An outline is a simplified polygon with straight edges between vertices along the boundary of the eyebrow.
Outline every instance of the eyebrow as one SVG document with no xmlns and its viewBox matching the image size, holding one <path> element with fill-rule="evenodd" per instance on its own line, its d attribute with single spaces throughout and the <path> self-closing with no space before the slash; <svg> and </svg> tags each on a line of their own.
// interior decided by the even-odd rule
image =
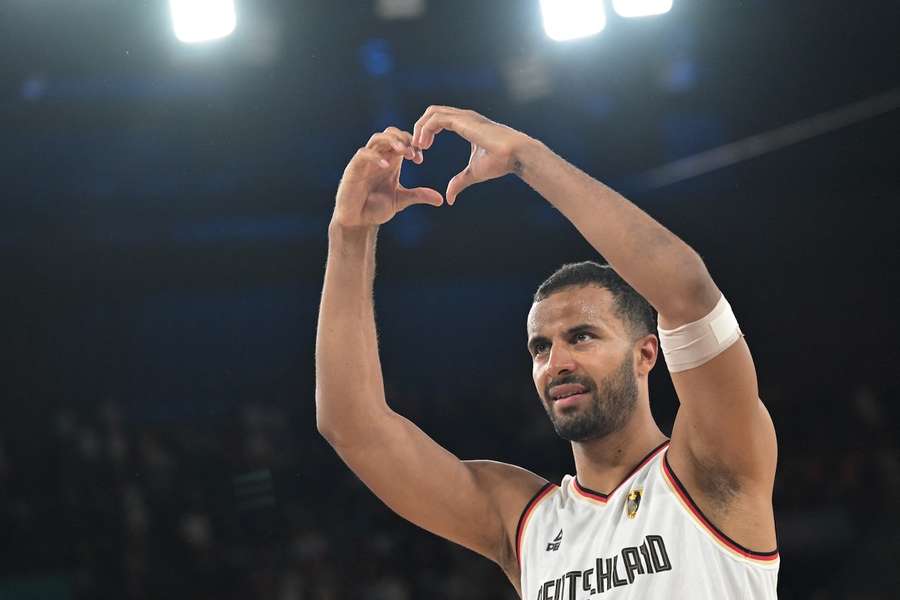
<svg viewBox="0 0 900 600">
<path fill-rule="evenodd" d="M 584 323 L 573 326 L 565 331 L 565 336 L 570 336 L 584 332 L 594 332 L 598 331 L 602 328 L 596 325 L 585 323 Z M 546 343 L 550 341 L 546 336 L 534 336 L 528 340 L 527 345 L 529 351 L 532 352 L 535 345 L 539 343 Z"/>
</svg>

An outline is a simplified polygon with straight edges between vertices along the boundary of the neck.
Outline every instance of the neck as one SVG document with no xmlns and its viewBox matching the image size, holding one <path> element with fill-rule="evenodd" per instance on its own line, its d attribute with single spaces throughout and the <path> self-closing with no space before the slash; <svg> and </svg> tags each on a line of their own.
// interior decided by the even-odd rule
<svg viewBox="0 0 900 600">
<path fill-rule="evenodd" d="M 610 493 L 632 471 L 645 456 L 667 439 L 660 430 L 651 416 L 648 401 L 639 402 L 625 427 L 602 438 L 585 442 L 572 442 L 572 446 L 578 481 L 584 487 L 603 493 Z"/>
</svg>

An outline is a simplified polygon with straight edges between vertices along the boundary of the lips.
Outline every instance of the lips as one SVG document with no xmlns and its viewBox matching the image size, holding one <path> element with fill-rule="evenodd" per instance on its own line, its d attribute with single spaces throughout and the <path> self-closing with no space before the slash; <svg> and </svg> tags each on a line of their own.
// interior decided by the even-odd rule
<svg viewBox="0 0 900 600">
<path fill-rule="evenodd" d="M 550 388 L 549 394 L 553 401 L 558 401 L 568 397 L 584 393 L 588 390 L 584 385 L 578 384 L 561 384 Z"/>
</svg>

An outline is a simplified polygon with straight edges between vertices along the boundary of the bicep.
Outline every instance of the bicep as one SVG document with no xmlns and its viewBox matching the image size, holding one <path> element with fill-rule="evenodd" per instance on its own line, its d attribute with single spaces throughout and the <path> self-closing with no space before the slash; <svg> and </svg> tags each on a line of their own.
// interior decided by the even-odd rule
<svg viewBox="0 0 900 600">
<path fill-rule="evenodd" d="M 693 463 L 723 468 L 738 478 L 770 487 L 774 478 L 777 456 L 777 447 L 774 427 L 770 415 L 759 397 L 756 371 L 748 345 L 742 336 L 722 353 L 699 367 L 671 374 L 674 387 L 681 403 L 672 434 L 672 453 L 682 455 Z"/>
<path fill-rule="evenodd" d="M 433 440 L 409 420 L 395 413 L 390 413 L 375 423 L 364 441 L 334 448 L 341 458 L 374 494 L 401 517 L 437 535 L 468 548 L 498 563 L 503 563 L 510 546 L 509 521 L 519 495 L 527 502 L 528 494 L 539 482 L 537 476 L 517 467 L 491 461 L 462 461 Z"/>
</svg>

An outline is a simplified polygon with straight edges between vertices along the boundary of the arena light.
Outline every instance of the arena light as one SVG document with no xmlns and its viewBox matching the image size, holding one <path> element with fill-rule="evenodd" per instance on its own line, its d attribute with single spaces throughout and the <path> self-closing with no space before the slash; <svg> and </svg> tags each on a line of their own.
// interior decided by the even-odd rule
<svg viewBox="0 0 900 600">
<path fill-rule="evenodd" d="M 673 0 L 613 0 L 612 4 L 614 9 L 617 14 L 623 17 L 639 17 L 663 14 L 670 11 L 673 4 Z"/>
<path fill-rule="evenodd" d="M 236 24 L 236 14 L 233 0 L 170 0 L 170 9 L 175 35 L 181 41 L 187 43 L 196 43 L 225 37 L 234 31 Z"/>
<path fill-rule="evenodd" d="M 603 0 L 541 0 L 541 6 L 545 32 L 551 39 L 562 41 L 585 37 L 596 34 L 603 30 L 606 24 L 606 17 Z"/>
</svg>

